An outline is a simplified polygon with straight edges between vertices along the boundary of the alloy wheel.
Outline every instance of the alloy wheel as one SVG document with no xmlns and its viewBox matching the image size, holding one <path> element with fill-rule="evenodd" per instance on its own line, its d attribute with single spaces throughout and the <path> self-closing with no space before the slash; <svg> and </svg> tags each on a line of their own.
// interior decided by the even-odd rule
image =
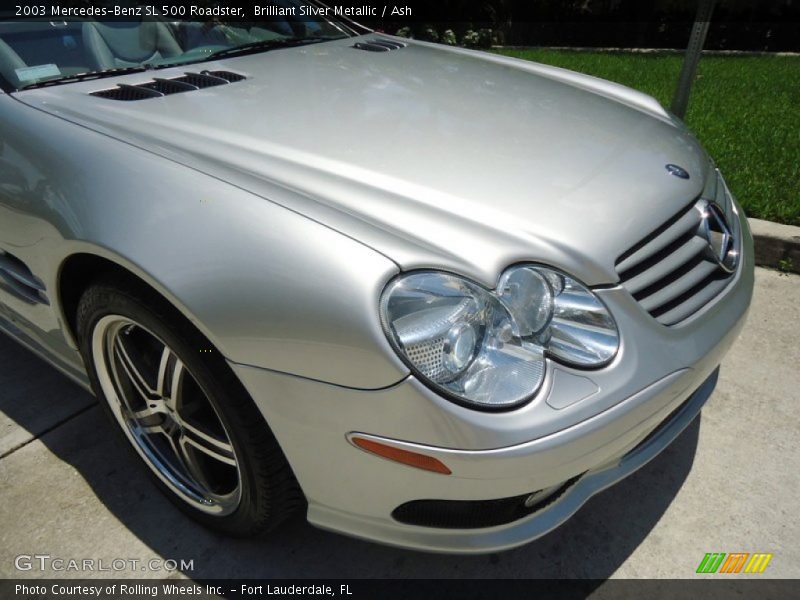
<svg viewBox="0 0 800 600">
<path fill-rule="evenodd" d="M 115 417 L 133 446 L 159 478 L 180 498 L 206 513 L 224 515 L 232 513 L 239 505 L 242 493 L 241 474 L 232 439 L 211 400 L 184 363 L 170 346 L 144 326 L 126 317 L 112 314 L 101 319 L 93 330 L 92 353 L 99 382 Z"/>
</svg>

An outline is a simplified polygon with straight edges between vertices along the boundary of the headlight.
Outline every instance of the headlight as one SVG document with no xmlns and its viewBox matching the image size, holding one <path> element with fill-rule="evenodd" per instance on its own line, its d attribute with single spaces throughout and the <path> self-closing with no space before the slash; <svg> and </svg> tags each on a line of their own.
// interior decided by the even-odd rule
<svg viewBox="0 0 800 600">
<path fill-rule="evenodd" d="M 486 408 L 509 408 L 525 402 L 539 390 L 545 375 L 545 355 L 579 368 L 595 368 L 607 364 L 618 351 L 619 337 L 615 322 L 601 301 L 587 288 L 570 277 L 546 267 L 527 265 L 511 268 L 501 277 L 497 290 L 493 292 L 458 276 L 439 272 L 417 272 L 397 278 L 384 291 L 381 301 L 381 318 L 388 337 L 399 354 L 422 381 L 456 401 Z"/>
</svg>

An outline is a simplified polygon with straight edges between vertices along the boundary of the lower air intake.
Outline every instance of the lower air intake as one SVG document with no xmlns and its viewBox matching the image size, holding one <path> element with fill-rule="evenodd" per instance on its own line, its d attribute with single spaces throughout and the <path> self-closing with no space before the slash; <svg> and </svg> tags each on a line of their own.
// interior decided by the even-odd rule
<svg viewBox="0 0 800 600">
<path fill-rule="evenodd" d="M 477 529 L 497 526 L 515 522 L 549 506 L 565 494 L 582 476 L 578 476 L 561 485 L 541 492 L 494 500 L 470 501 L 436 500 L 420 500 L 408 502 L 396 508 L 391 515 L 394 519 L 404 524 L 443 529 Z"/>
</svg>

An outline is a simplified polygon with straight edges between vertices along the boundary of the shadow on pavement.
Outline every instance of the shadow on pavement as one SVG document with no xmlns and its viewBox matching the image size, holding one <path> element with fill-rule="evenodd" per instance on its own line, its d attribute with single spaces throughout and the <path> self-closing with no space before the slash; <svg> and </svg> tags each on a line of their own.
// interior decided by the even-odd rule
<svg viewBox="0 0 800 600">
<path fill-rule="evenodd" d="M 78 386 L 71 383 L 55 369 L 47 366 L 30 352 L 0 332 L 0 457 L 35 438 L 71 416 L 95 403 L 95 399 Z"/>
<path fill-rule="evenodd" d="M 124 446 L 97 405 L 46 434 L 40 440 L 58 459 L 75 468 L 104 506 L 136 538 L 164 558 L 194 560 L 194 570 L 185 575 L 196 578 L 472 578 L 581 578 L 604 579 L 612 575 L 641 543 L 666 511 L 692 468 L 700 425 L 699 418 L 661 455 L 632 476 L 589 501 L 577 515 L 559 529 L 520 549 L 488 556 L 462 557 L 424 554 L 385 547 L 314 529 L 299 517 L 286 524 L 268 538 L 257 540 L 230 540 L 204 530 L 173 507 L 151 484 L 146 467 Z M 15 402 L 24 403 L 27 398 L 46 398 L 50 407 L 82 393 L 88 403 L 92 399 L 31 354 L 18 349 L 14 343 L 0 336 L 0 356 L 7 369 L 21 370 L 26 376 L 25 394 L 14 394 Z M 48 527 L 54 539 L 60 532 L 59 523 L 71 517 L 64 513 L 38 526 L 37 540 L 16 540 L 24 549 L 47 538 Z M 103 523 L 81 523 L 87 552 L 91 555 L 93 536 L 104 536 Z M 26 429 L 29 410 L 17 410 L 7 402 L 1 407 L 12 420 L 20 415 L 18 425 Z M 119 555 L 130 556 L 125 547 L 127 533 L 120 540 Z"/>
</svg>

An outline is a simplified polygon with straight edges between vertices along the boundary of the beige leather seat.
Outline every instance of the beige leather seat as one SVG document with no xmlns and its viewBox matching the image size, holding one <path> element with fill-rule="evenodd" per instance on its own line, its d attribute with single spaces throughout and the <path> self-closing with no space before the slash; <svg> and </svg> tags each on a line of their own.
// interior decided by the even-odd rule
<svg viewBox="0 0 800 600">
<path fill-rule="evenodd" d="M 134 66 L 151 61 L 180 56 L 183 51 L 167 25 L 156 21 L 141 21 L 136 23 L 122 22 L 84 22 L 82 32 L 85 51 L 94 62 L 93 69 L 101 70 L 119 67 Z"/>
<path fill-rule="evenodd" d="M 16 69 L 25 68 L 27 65 L 11 47 L 4 41 L 0 38 L 0 72 L 5 80 L 15 87 L 19 87 L 22 83 L 17 76 Z"/>
</svg>

